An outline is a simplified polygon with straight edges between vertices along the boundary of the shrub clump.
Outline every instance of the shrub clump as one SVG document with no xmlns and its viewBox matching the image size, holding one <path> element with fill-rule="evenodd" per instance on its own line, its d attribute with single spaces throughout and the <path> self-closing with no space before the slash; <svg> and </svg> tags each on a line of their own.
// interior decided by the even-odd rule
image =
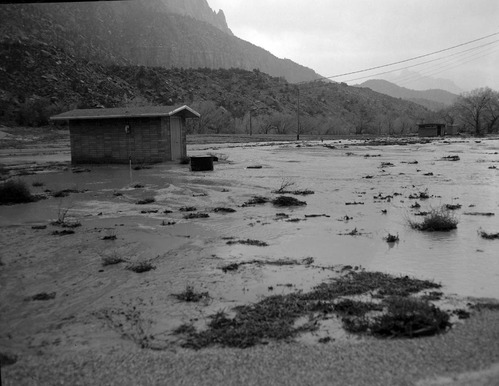
<svg viewBox="0 0 499 386">
<path fill-rule="evenodd" d="M 495 233 L 488 233 L 485 231 L 482 230 L 478 232 L 482 238 L 491 240 L 495 239 L 499 239 L 499 232 Z"/>
<path fill-rule="evenodd" d="M 41 292 L 30 297 L 30 300 L 41 301 L 51 300 L 55 298 L 56 296 L 56 292 L 47 293 L 45 292 Z"/>
<path fill-rule="evenodd" d="M 196 292 L 193 287 L 193 286 L 188 285 L 184 291 L 180 293 L 176 294 L 172 294 L 172 296 L 179 300 L 187 302 L 198 302 L 204 299 L 208 299 L 210 297 L 208 292 Z"/>
<path fill-rule="evenodd" d="M 183 216 L 184 219 L 193 219 L 202 218 L 206 218 L 210 217 L 208 213 L 189 213 Z"/>
<path fill-rule="evenodd" d="M 301 201 L 293 197 L 287 196 L 279 196 L 273 200 L 272 201 L 273 205 L 282 207 L 285 206 L 302 206 L 307 205 L 305 201 Z"/>
<path fill-rule="evenodd" d="M 443 332 L 451 326 L 448 314 L 427 301 L 415 298 L 393 297 L 385 300 L 385 304 L 387 304 L 387 313 L 375 318 L 369 325 L 369 329 L 373 335 L 384 337 L 404 337 L 411 338 L 434 335 Z"/>
<path fill-rule="evenodd" d="M 445 207 L 441 207 L 443 208 L 431 210 L 425 218 L 420 222 L 416 222 L 410 221 L 410 226 L 414 229 L 431 232 L 436 231 L 449 231 L 457 228 L 458 221 Z"/>
<path fill-rule="evenodd" d="M 13 354 L 0 352 L 0 368 L 7 366 L 12 365 L 16 363 L 18 359 L 17 355 Z"/>
<path fill-rule="evenodd" d="M 226 213 L 232 213 L 236 212 L 236 210 L 232 208 L 224 207 L 218 207 L 212 210 L 217 213 L 219 212 Z"/>
<path fill-rule="evenodd" d="M 383 239 L 387 242 L 390 243 L 394 243 L 399 241 L 399 237 L 397 233 L 397 235 L 390 234 L 390 233 Z"/>
<path fill-rule="evenodd" d="M 5 205 L 23 203 L 27 203 L 35 201 L 36 197 L 32 195 L 27 185 L 24 181 L 18 180 L 9 180 L 0 184 L 0 205 Z"/>
<path fill-rule="evenodd" d="M 190 206 L 186 206 L 179 208 L 179 211 L 188 212 L 196 211 L 197 209 L 196 207 Z"/>
<path fill-rule="evenodd" d="M 102 258 L 102 266 L 115 265 L 126 261 L 125 260 L 121 257 L 116 255 L 111 255 L 113 256 L 106 256 Z"/>
<path fill-rule="evenodd" d="M 125 269 L 130 270 L 134 272 L 139 273 L 147 272 L 157 268 L 151 263 L 146 261 L 144 262 L 137 262 L 129 264 Z"/>
<path fill-rule="evenodd" d="M 270 201 L 269 200 L 267 197 L 261 196 L 254 196 L 249 200 L 247 201 L 242 205 L 243 207 L 255 205 L 264 204 Z"/>
</svg>

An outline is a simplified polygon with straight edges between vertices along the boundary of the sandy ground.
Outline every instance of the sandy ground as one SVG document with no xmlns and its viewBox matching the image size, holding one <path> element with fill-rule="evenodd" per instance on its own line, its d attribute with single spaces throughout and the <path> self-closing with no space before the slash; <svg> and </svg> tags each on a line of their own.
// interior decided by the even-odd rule
<svg viewBox="0 0 499 386">
<path fill-rule="evenodd" d="M 0 207 L 1 246 L 0 291 L 0 352 L 17 358 L 17 363 L 2 368 L 2 382 L 9 385 L 28 384 L 203 384 L 499 385 L 499 313 L 488 311 L 477 312 L 442 336 L 412 340 L 382 340 L 348 335 L 339 328 L 325 329 L 294 342 L 269 344 L 248 349 L 213 348 L 196 351 L 182 349 L 171 330 L 186 322 L 202 327 L 212 313 L 259 300 L 269 294 L 306 290 L 336 275 L 346 263 L 394 273 L 410 274 L 443 282 L 448 301 L 461 305 L 471 301 L 467 296 L 499 298 L 498 283 L 497 244 L 475 237 L 478 227 L 499 231 L 498 219 L 462 215 L 458 233 L 443 239 L 428 238 L 401 226 L 409 210 L 408 194 L 428 188 L 436 197 L 422 209 L 440 203 L 459 201 L 468 210 L 495 212 L 499 204 L 497 170 L 487 168 L 497 162 L 497 141 L 476 141 L 403 146 L 357 146 L 336 141 L 325 149 L 322 142 L 267 144 L 189 144 L 189 155 L 213 153 L 220 157 L 213 172 L 191 173 L 186 165 L 166 164 L 131 172 L 122 166 L 91 166 L 72 171 L 65 140 L 61 146 L 2 148 L 0 162 L 30 184 L 42 183 L 32 189 L 39 194 L 71 188 L 74 192 L 63 198 L 51 197 L 34 203 Z M 276 209 L 270 205 L 243 207 L 243 203 L 254 195 L 270 196 L 284 179 L 296 181 L 302 173 L 307 175 L 296 188 L 313 188 L 315 194 L 304 198 L 309 205 L 298 209 Z M 299 259 L 314 257 L 314 264 L 281 267 L 250 264 L 234 273 L 220 270 L 228 263 L 254 260 Z M 209 300 L 194 304 L 177 301 L 171 294 L 182 292 L 188 284 L 211 295 Z M 50 223 L 62 216 L 68 222 L 80 222 L 73 235 L 55 236 L 51 233 L 62 229 Z M 455 172 L 457 163 L 438 163 L 439 158 L 450 153 L 470 158 L 465 173 Z M 228 237 L 268 241 L 269 247 L 226 245 Z M 324 151 L 331 151 L 331 162 L 345 171 L 333 177 L 325 172 Z M 382 237 L 389 231 L 400 231 L 401 244 L 387 249 Z M 139 274 L 126 269 L 129 264 L 142 261 L 150 262 L 156 269 Z M 209 218 L 185 219 L 181 207 L 196 206 L 196 212 L 209 214 Z M 102 266 L 103 257 L 123 257 L 124 263 Z M 138 343 L 144 336 L 154 336 L 150 349 L 141 349 Z M 340 235 L 355 227 L 367 235 L 355 238 Z M 444 268 L 430 261 L 448 254 L 454 258 L 443 263 Z M 380 163 L 396 161 L 395 171 L 380 169 Z M 403 192 L 391 200 L 371 199 L 397 191 Z M 32 300 L 34 294 L 55 294 L 52 300 Z M 282 211 L 298 221 L 287 222 L 275 216 Z M 148 205 L 136 205 L 137 200 L 153 197 L 156 201 Z M 423 173 L 432 170 L 437 174 L 430 184 Z M 327 345 L 317 343 L 321 335 L 333 338 Z M 234 213 L 214 212 L 217 207 L 234 208 Z M 347 201 L 364 201 L 362 206 L 344 206 Z M 418 173 L 415 166 L 400 163 L 418 158 Z M 465 240 L 469 247 L 457 246 L 457 240 Z M 350 214 L 353 222 L 337 221 Z M 471 174 L 479 180 L 467 185 Z M 379 215 L 386 208 L 388 216 Z"/>
</svg>

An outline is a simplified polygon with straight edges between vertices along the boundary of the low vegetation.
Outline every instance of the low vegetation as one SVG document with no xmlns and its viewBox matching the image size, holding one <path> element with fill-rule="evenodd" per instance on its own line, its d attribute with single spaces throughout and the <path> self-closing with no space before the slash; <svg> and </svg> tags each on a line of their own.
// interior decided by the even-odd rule
<svg viewBox="0 0 499 386">
<path fill-rule="evenodd" d="M 57 220 L 51 221 L 50 224 L 54 226 L 57 226 L 65 228 L 69 228 L 73 229 L 81 226 L 81 222 L 80 222 L 76 220 L 70 220 L 69 217 L 69 212 L 71 208 L 69 207 L 62 207 L 62 201 L 59 205 L 57 215 Z"/>
<path fill-rule="evenodd" d="M 397 235 L 390 234 L 390 233 L 384 238 L 386 242 L 390 243 L 394 243 L 399 241 L 399 237 L 397 233 Z"/>
<path fill-rule="evenodd" d="M 208 213 L 189 213 L 183 216 L 184 219 L 191 219 L 204 218 L 208 218 L 210 217 Z"/>
<path fill-rule="evenodd" d="M 106 266 L 119 264 L 120 263 L 125 262 L 125 259 L 121 257 L 116 254 L 112 254 L 114 255 L 104 256 L 102 259 L 102 266 Z"/>
<path fill-rule="evenodd" d="M 410 338 L 441 333 L 450 327 L 449 315 L 425 300 L 413 297 L 417 292 L 440 287 L 437 283 L 406 277 L 398 277 L 379 272 L 351 271 L 332 282 L 323 283 L 309 292 L 296 292 L 285 295 L 276 295 L 268 297 L 254 304 L 235 307 L 235 317 L 229 317 L 227 313 L 220 311 L 211 316 L 206 329 L 198 332 L 192 325 L 182 325 L 173 332 L 183 338 L 183 346 L 195 349 L 216 345 L 231 347 L 245 348 L 270 341 L 289 340 L 301 333 L 318 330 L 321 321 L 333 315 L 341 316 L 344 328 L 352 333 L 364 333 L 379 337 L 403 337 Z M 348 296 L 369 295 L 379 301 L 370 300 L 364 301 L 349 299 Z M 296 321 L 305 317 L 308 322 L 297 324 Z"/>
<path fill-rule="evenodd" d="M 308 257 L 300 260 L 290 259 L 266 260 L 254 260 L 246 261 L 238 263 L 231 263 L 220 268 L 225 273 L 229 271 L 234 271 L 238 270 L 240 266 L 247 265 L 263 265 L 280 266 L 301 265 L 305 265 L 310 266 L 314 261 L 314 257 Z"/>
<path fill-rule="evenodd" d="M 6 366 L 12 365 L 16 363 L 18 359 L 17 355 L 9 353 L 1 352 L 0 353 L 0 368 L 2 368 Z"/>
<path fill-rule="evenodd" d="M 499 232 L 495 233 L 489 233 L 485 231 L 481 230 L 480 229 L 479 233 L 482 238 L 491 240 L 495 239 L 499 239 Z"/>
<path fill-rule="evenodd" d="M 61 230 L 57 230 L 52 232 L 51 234 L 55 236 L 61 236 L 70 235 L 75 233 L 75 231 L 71 229 L 65 229 Z"/>
<path fill-rule="evenodd" d="M 232 208 L 226 207 L 218 207 L 214 209 L 213 208 L 213 212 L 220 213 L 218 212 L 225 213 L 232 213 L 236 212 L 236 210 Z"/>
<path fill-rule="evenodd" d="M 51 300 L 55 298 L 56 296 L 56 292 L 46 293 L 48 292 L 41 292 L 30 297 L 29 299 L 31 300 L 38 301 L 42 301 Z"/>
<path fill-rule="evenodd" d="M 409 221 L 410 226 L 414 229 L 423 231 L 434 232 L 443 232 L 450 231 L 457 228 L 458 221 L 456 217 L 445 207 L 440 208 L 431 210 L 424 218 L 421 222 L 417 222 L 410 220 Z"/>
<path fill-rule="evenodd" d="M 254 196 L 249 200 L 247 201 L 242 205 L 243 207 L 256 205 L 263 204 L 264 204 L 270 201 L 269 198 L 262 196 Z"/>
<path fill-rule="evenodd" d="M 180 208 L 179 207 L 179 211 L 185 212 L 189 212 L 196 211 L 197 209 L 196 207 L 192 206 L 184 206 Z"/>
<path fill-rule="evenodd" d="M 184 291 L 180 293 L 176 294 L 172 294 L 172 296 L 181 301 L 188 302 L 200 302 L 198 301 L 209 299 L 210 297 L 208 292 L 199 292 L 195 291 L 194 287 L 189 285 L 187 285 Z"/>
<path fill-rule="evenodd" d="M 227 241 L 226 245 L 231 245 L 238 244 L 256 246 L 263 247 L 268 246 L 268 243 L 267 243 L 263 241 L 251 239 L 247 239 L 245 240 L 231 240 Z"/>
<path fill-rule="evenodd" d="M 448 155 L 450 156 L 446 156 L 442 157 L 442 160 L 449 161 L 459 161 L 460 159 L 461 158 L 457 155 Z"/>
<path fill-rule="evenodd" d="M 36 197 L 32 195 L 27 185 L 24 181 L 20 180 L 8 180 L 8 181 L 0 183 L 0 205 L 6 205 L 23 203 L 27 203 L 31 202 L 36 201 Z"/>
<path fill-rule="evenodd" d="M 347 323 L 346 326 L 355 326 L 355 332 L 359 332 L 363 328 L 370 331 L 372 335 L 381 337 L 398 338 L 411 338 L 434 335 L 443 332 L 451 325 L 449 321 L 449 314 L 441 310 L 432 304 L 425 300 L 415 298 L 395 297 L 391 297 L 383 301 L 387 312 L 372 319 L 363 318 L 359 323 Z M 350 328 L 346 327 L 347 331 Z"/>
<path fill-rule="evenodd" d="M 305 201 L 301 201 L 293 197 L 287 196 L 278 196 L 278 197 L 272 200 L 272 204 L 276 206 L 282 207 L 289 206 L 303 206 L 307 205 Z"/>
<path fill-rule="evenodd" d="M 143 262 L 138 262 L 130 263 L 125 269 L 130 270 L 136 273 L 141 273 L 156 269 L 156 268 L 151 262 L 145 261 L 141 261 Z"/>
<path fill-rule="evenodd" d="M 140 200 L 135 203 L 138 205 L 143 205 L 150 204 L 155 202 L 155 199 L 153 198 L 146 198 L 141 200 Z"/>
</svg>

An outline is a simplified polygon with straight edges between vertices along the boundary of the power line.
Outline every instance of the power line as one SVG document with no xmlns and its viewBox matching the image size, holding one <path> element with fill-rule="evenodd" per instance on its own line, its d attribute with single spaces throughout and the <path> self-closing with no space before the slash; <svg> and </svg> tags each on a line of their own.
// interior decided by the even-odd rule
<svg viewBox="0 0 499 386">
<path fill-rule="evenodd" d="M 499 35 L 499 32 L 498 32 L 485 36 L 463 43 L 450 47 L 429 53 L 411 58 L 403 60 L 382 65 L 360 70 L 324 77 L 317 79 L 318 80 L 338 78 L 339 77 L 360 73 L 391 66 L 393 65 L 400 64 L 419 59 L 450 50 L 470 44 L 479 41 L 489 38 L 493 36 Z M 308 83 L 306 82 L 298 82 L 301 83 Z"/>
<path fill-rule="evenodd" d="M 488 43 L 462 51 L 445 56 L 414 64 L 408 66 L 400 67 L 390 70 L 360 77 L 350 79 L 343 81 L 346 83 L 373 77 L 376 76 L 384 75 L 402 70 L 411 68 L 435 62 L 448 60 L 449 58 L 462 56 L 466 59 L 475 55 L 476 54 L 481 54 L 484 52 L 472 52 L 491 45 L 496 44 L 499 40 L 495 40 Z M 446 65 L 446 62 L 437 64 L 437 66 Z M 470 53 L 473 55 L 469 55 Z M 468 55 L 470 56 L 466 57 Z"/>
<path fill-rule="evenodd" d="M 486 52 L 479 56 L 468 58 L 469 60 L 452 65 L 451 63 L 447 64 L 447 66 L 436 70 L 421 74 L 415 77 L 400 81 L 399 82 L 399 83 L 404 84 L 410 83 L 419 79 L 425 76 L 430 76 L 435 75 L 448 70 L 476 60 L 496 52 L 499 52 L 499 50 L 494 50 L 492 51 Z"/>
</svg>

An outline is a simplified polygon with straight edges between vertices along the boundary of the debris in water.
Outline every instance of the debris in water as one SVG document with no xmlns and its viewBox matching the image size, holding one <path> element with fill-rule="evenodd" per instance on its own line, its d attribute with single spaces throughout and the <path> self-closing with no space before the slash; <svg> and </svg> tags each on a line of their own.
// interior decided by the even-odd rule
<svg viewBox="0 0 499 386">
<path fill-rule="evenodd" d="M 446 156 L 442 157 L 442 160 L 447 161 L 459 161 L 460 159 L 461 158 L 457 155 L 448 155 L 450 156 Z"/>
<path fill-rule="evenodd" d="M 263 241 L 250 239 L 245 239 L 247 240 L 230 240 L 225 244 L 230 245 L 239 244 L 255 246 L 263 247 L 268 246 L 268 243 L 267 243 Z"/>
<path fill-rule="evenodd" d="M 495 233 L 487 233 L 486 231 L 480 230 L 479 233 L 482 238 L 491 240 L 494 239 L 499 239 L 499 232 Z"/>
</svg>

